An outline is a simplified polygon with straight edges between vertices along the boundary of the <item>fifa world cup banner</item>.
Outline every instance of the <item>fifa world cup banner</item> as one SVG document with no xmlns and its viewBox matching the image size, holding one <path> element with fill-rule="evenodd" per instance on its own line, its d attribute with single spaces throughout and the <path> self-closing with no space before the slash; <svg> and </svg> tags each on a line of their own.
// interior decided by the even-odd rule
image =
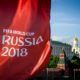
<svg viewBox="0 0 80 80">
<path fill-rule="evenodd" d="M 43 69 L 47 64 L 48 64 L 51 52 L 50 37 L 50 4 L 51 4 L 50 0 L 0 0 L 0 80 L 23 80 L 27 79 L 32 76 L 36 73 Z"/>
</svg>

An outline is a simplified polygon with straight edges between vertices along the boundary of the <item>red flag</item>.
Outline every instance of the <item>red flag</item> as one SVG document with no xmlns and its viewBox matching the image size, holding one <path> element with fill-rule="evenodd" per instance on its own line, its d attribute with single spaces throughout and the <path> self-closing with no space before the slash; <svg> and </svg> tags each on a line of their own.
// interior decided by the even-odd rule
<svg viewBox="0 0 80 80">
<path fill-rule="evenodd" d="M 1 45 L 0 52 L 0 80 L 23 80 L 30 77 L 37 72 L 38 72 L 47 65 L 47 64 L 49 60 L 51 51 L 50 42 L 50 0 L 1 0 L 0 3 L 0 47 Z"/>
</svg>

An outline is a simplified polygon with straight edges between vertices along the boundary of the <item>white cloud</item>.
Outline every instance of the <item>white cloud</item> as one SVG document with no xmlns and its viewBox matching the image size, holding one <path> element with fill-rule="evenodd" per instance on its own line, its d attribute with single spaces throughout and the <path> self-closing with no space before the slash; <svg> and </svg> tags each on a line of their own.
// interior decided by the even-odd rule
<svg viewBox="0 0 80 80">
<path fill-rule="evenodd" d="M 69 36 L 55 36 L 55 35 L 50 38 L 53 40 L 58 41 L 66 43 L 71 43 L 72 38 Z"/>
<path fill-rule="evenodd" d="M 51 39 L 53 40 L 60 41 L 64 38 L 61 36 L 52 36 Z"/>
</svg>

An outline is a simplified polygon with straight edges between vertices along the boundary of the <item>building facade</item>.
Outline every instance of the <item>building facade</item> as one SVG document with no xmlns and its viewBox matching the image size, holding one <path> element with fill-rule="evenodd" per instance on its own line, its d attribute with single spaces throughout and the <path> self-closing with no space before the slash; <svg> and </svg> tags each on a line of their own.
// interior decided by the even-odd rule
<svg viewBox="0 0 80 80">
<path fill-rule="evenodd" d="M 61 54 L 62 48 L 63 48 L 65 52 L 67 57 L 70 58 L 72 58 L 73 54 L 72 53 L 72 46 L 68 44 L 57 41 L 51 41 L 52 46 L 53 50 L 52 48 L 52 54 L 58 56 L 59 56 L 60 52 Z"/>
<path fill-rule="evenodd" d="M 75 53 L 80 59 L 80 45 L 79 44 L 80 42 L 78 38 L 74 38 L 72 48 L 72 52 Z"/>
</svg>

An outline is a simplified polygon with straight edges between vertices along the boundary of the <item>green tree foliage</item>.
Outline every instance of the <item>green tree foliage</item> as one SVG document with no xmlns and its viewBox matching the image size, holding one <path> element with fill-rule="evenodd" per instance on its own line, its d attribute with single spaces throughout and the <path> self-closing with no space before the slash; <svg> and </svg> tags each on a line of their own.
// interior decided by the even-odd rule
<svg viewBox="0 0 80 80">
<path fill-rule="evenodd" d="M 75 54 L 73 57 L 69 62 L 69 66 L 74 69 L 75 68 L 80 68 L 80 58 L 78 58 Z"/>
<path fill-rule="evenodd" d="M 51 58 L 49 64 L 48 63 L 48 68 L 56 68 L 57 64 L 59 60 L 59 58 L 60 57 L 56 56 L 51 55 Z"/>
</svg>

